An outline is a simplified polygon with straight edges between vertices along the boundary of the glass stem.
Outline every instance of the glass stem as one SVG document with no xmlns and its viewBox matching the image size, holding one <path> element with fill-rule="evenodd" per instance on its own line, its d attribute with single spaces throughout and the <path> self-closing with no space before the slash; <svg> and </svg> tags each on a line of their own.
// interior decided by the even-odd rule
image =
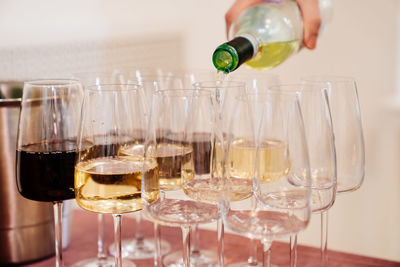
<svg viewBox="0 0 400 267">
<path fill-rule="evenodd" d="M 105 227 L 104 214 L 99 214 L 97 215 L 98 219 L 98 237 L 97 241 L 98 249 L 97 255 L 98 261 L 101 261 L 107 258 L 107 255 L 104 248 L 105 232 Z"/>
<path fill-rule="evenodd" d="M 321 212 L 321 260 L 323 265 L 321 266 L 328 266 L 328 212 L 327 210 Z"/>
<path fill-rule="evenodd" d="M 290 265 L 291 267 L 295 267 L 297 264 L 297 235 L 292 235 L 294 236 L 290 236 Z"/>
<path fill-rule="evenodd" d="M 199 241 L 199 235 L 198 224 L 195 224 L 192 229 L 193 241 L 191 252 L 191 257 L 196 257 L 200 256 Z"/>
<path fill-rule="evenodd" d="M 257 246 L 258 240 L 253 238 L 251 238 L 250 241 L 250 246 L 249 257 L 247 261 L 248 262 L 248 266 L 258 266 L 257 253 Z"/>
<path fill-rule="evenodd" d="M 220 267 L 223 267 L 224 265 L 224 226 L 222 218 L 219 218 L 217 222 L 217 231 L 218 249 L 218 263 Z"/>
<path fill-rule="evenodd" d="M 263 240 L 262 245 L 263 243 L 263 252 L 264 250 L 263 257 L 263 267 L 271 267 L 271 250 L 270 250 L 272 242 L 268 240 Z"/>
<path fill-rule="evenodd" d="M 115 267 L 122 267 L 122 263 L 121 242 L 121 226 L 122 216 L 119 214 L 113 214 L 114 224 L 114 234 L 115 254 Z"/>
<path fill-rule="evenodd" d="M 142 213 L 140 210 L 136 216 L 135 215 L 136 221 L 135 238 L 135 240 L 137 244 L 138 247 L 142 247 L 144 242 L 144 236 L 142 232 L 141 222 L 142 220 Z"/>
<path fill-rule="evenodd" d="M 190 226 L 189 226 L 183 225 L 185 226 L 181 226 L 182 232 L 183 250 L 183 266 L 186 267 L 190 267 L 190 230 Z"/>
<path fill-rule="evenodd" d="M 55 233 L 55 245 L 56 263 L 56 267 L 62 267 L 64 266 L 62 252 L 63 248 L 62 243 L 62 210 L 63 202 L 61 201 L 56 201 L 54 202 L 53 203 L 54 219 Z"/>
<path fill-rule="evenodd" d="M 162 267 L 161 242 L 161 231 L 159 226 L 158 223 L 154 222 L 154 237 L 155 247 L 154 262 L 154 266 L 157 267 Z"/>
</svg>

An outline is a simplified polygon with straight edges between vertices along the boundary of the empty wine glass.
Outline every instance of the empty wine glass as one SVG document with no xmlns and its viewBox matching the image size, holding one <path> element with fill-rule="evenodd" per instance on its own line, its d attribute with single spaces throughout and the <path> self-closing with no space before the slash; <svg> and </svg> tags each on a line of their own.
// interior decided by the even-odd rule
<svg viewBox="0 0 400 267">
<path fill-rule="evenodd" d="M 310 163 L 312 190 L 312 213 L 326 213 L 333 204 L 335 200 L 336 192 L 336 157 L 332 123 L 328 100 L 327 87 L 321 87 L 317 84 L 298 84 L 294 85 L 283 85 L 270 87 L 270 90 L 275 90 L 295 94 L 299 96 L 308 148 Z M 294 262 L 293 265 L 296 265 L 297 257 L 297 234 L 290 241 L 291 255 L 290 259 Z"/>
<path fill-rule="evenodd" d="M 310 84 L 315 87 L 326 88 L 332 120 L 335 143 L 337 163 L 337 194 L 339 195 L 343 193 L 356 191 L 361 185 L 364 179 L 365 169 L 365 160 L 364 141 L 356 82 L 352 77 L 331 76 L 314 76 L 304 77 L 301 79 L 303 83 Z M 321 256 L 325 267 L 328 263 L 328 213 L 324 211 L 321 215 Z"/>
<path fill-rule="evenodd" d="M 74 198 L 74 165 L 76 153 L 76 139 L 78 132 L 80 112 L 83 96 L 82 87 L 77 80 L 58 79 L 60 80 L 39 80 L 27 82 L 24 85 L 18 130 L 16 158 L 16 178 L 18 190 L 23 197 L 37 201 L 53 202 L 54 209 L 55 241 L 56 267 L 63 267 L 62 246 L 62 210 L 63 200 Z"/>
<path fill-rule="evenodd" d="M 189 183 L 200 176 L 209 181 L 215 176 L 215 183 L 204 183 L 201 189 L 208 188 L 210 196 L 219 192 L 219 179 L 215 175 L 217 166 L 211 164 L 214 155 L 212 149 L 213 144 L 218 140 L 214 133 L 216 125 L 216 118 L 215 105 L 211 92 L 192 89 L 177 89 L 175 90 L 162 90 L 154 94 L 150 124 L 149 138 L 146 152 L 156 158 L 158 164 L 161 195 L 156 201 L 144 198 L 144 210 L 147 217 L 156 222 L 161 224 L 181 227 L 183 236 L 183 266 L 190 266 L 190 227 L 197 224 L 211 222 L 219 218 L 217 205 L 201 201 L 196 198 L 197 188 Z M 144 197 L 151 192 L 151 187 L 143 186 Z"/>
<path fill-rule="evenodd" d="M 106 214 L 112 214 L 114 218 L 115 258 L 115 267 L 122 267 L 121 238 L 121 217 L 123 213 L 137 211 L 142 208 L 141 191 L 141 182 L 144 177 L 156 184 L 158 180 L 156 163 L 143 157 L 143 149 L 146 132 L 146 121 L 144 115 L 144 107 L 143 100 L 140 95 L 140 86 L 132 84 L 115 84 L 109 85 L 102 84 L 86 87 L 82 111 L 80 130 L 78 137 L 78 156 L 75 168 L 75 196 L 79 206 L 89 211 Z M 139 146 L 137 154 L 129 155 L 123 153 L 124 149 L 133 145 Z"/>
<path fill-rule="evenodd" d="M 310 219 L 311 209 L 311 182 L 308 153 L 298 95 L 272 91 L 267 91 L 266 93 L 248 94 L 237 99 L 230 121 L 228 149 L 225 167 L 226 179 L 223 199 L 221 203 L 222 217 L 227 228 L 241 235 L 261 240 L 265 252 L 263 266 L 270 266 L 270 247 L 274 239 L 296 234 L 306 228 Z M 248 198 L 237 201 L 233 193 L 237 190 L 244 192 L 250 192 Z"/>
</svg>

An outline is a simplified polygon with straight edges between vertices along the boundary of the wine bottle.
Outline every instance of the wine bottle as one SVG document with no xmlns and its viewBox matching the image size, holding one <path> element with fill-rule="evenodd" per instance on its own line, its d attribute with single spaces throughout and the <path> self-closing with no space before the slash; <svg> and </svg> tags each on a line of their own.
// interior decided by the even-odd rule
<svg viewBox="0 0 400 267">
<path fill-rule="evenodd" d="M 280 64 L 301 48 L 303 33 L 303 26 L 301 13 L 296 1 L 292 0 L 272 0 L 262 2 L 248 8 L 241 12 L 231 25 L 229 31 L 229 37 L 231 40 L 217 47 L 213 54 L 212 61 L 217 70 L 227 73 L 231 72 L 237 69 L 241 64 L 245 63 L 248 67 L 256 69 L 270 69 Z M 332 4 L 331 0 L 319 0 L 319 5 L 322 22 L 320 29 L 320 33 L 325 25 L 330 19 L 332 11 Z"/>
</svg>

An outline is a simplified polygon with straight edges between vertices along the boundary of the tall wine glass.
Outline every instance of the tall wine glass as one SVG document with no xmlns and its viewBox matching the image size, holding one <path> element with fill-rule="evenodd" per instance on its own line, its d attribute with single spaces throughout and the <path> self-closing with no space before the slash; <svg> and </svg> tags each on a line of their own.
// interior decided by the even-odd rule
<svg viewBox="0 0 400 267">
<path fill-rule="evenodd" d="M 227 228 L 239 234 L 258 239 L 262 241 L 265 252 L 263 266 L 270 266 L 270 247 L 274 239 L 292 235 L 306 228 L 310 219 L 311 209 L 311 182 L 308 153 L 300 107 L 300 103 L 297 95 L 269 91 L 264 94 L 248 94 L 238 99 L 231 116 L 227 157 L 225 166 L 226 176 L 225 188 L 221 205 L 223 219 Z M 247 190 L 250 194 L 248 198 L 236 201 L 232 194 L 236 188 L 242 192 Z M 235 180 L 235 188 L 231 185 Z"/>
<path fill-rule="evenodd" d="M 212 92 L 213 97 L 215 102 L 217 106 L 217 119 L 218 127 L 221 131 L 222 147 L 223 153 L 226 154 L 227 152 L 227 139 L 229 135 L 229 118 L 232 111 L 235 107 L 234 99 L 238 96 L 245 93 L 246 89 L 245 82 L 240 81 L 218 80 L 212 80 L 208 81 L 200 81 L 194 84 L 194 87 L 201 90 Z M 220 266 L 224 266 L 224 225 L 222 219 L 220 218 L 217 224 L 218 253 L 218 263 Z M 213 200 L 217 203 L 219 202 L 219 197 Z"/>
<path fill-rule="evenodd" d="M 155 257 L 157 262 L 161 262 L 161 256 L 169 252 L 170 248 L 170 244 L 160 236 L 160 231 L 157 224 L 155 224 L 155 234 L 158 238 L 145 237 L 140 226 L 143 219 L 142 211 L 135 216 L 136 222 L 135 237 L 123 240 L 122 241 L 123 258 L 136 259 L 145 259 Z M 153 70 L 155 71 L 147 70 L 143 71 L 139 70 L 127 70 L 122 72 L 123 79 L 129 83 L 138 83 L 142 88 L 142 96 L 144 100 L 145 108 L 145 116 L 148 121 L 150 114 L 153 94 L 158 91 L 173 88 L 183 88 L 181 79 L 176 78 L 171 75 L 165 75 L 159 70 Z M 110 254 L 114 255 L 114 251 L 115 245 L 110 245 L 109 250 Z"/>
<path fill-rule="evenodd" d="M 97 253 L 96 257 L 91 257 L 80 261 L 73 264 L 72 267 L 94 267 L 98 266 L 105 267 L 113 267 L 115 263 L 114 257 L 108 256 L 107 251 L 105 245 L 105 214 L 100 213 L 96 216 L 98 217 L 98 222 L 97 229 L 98 227 L 97 242 Z M 123 82 L 124 78 L 122 74 L 119 70 L 112 70 L 114 71 L 92 72 L 77 73 L 72 75 L 81 82 L 84 89 L 89 86 L 105 84 L 115 84 Z M 124 266 L 127 267 L 133 264 L 128 261 L 124 261 Z"/>
<path fill-rule="evenodd" d="M 327 89 L 316 84 L 299 84 L 295 85 L 283 85 L 270 87 L 270 89 L 299 95 L 304 124 L 305 131 L 309 153 L 312 189 L 312 213 L 326 213 L 333 204 L 335 200 L 336 192 L 336 184 L 337 180 L 336 173 L 336 156 L 331 115 L 329 107 Z M 290 241 L 291 255 L 290 259 L 294 262 L 293 265 L 296 265 L 297 259 L 297 234 Z"/>
<path fill-rule="evenodd" d="M 337 163 L 337 195 L 348 192 L 352 192 L 360 188 L 364 179 L 365 169 L 365 160 L 364 141 L 356 82 L 353 77 L 329 76 L 311 76 L 302 78 L 303 83 L 312 85 L 316 87 L 326 88 L 328 97 L 334 132 Z M 328 213 L 325 212 L 321 214 L 321 256 L 325 267 L 328 263 Z"/>
<path fill-rule="evenodd" d="M 211 267 L 217 265 L 218 261 L 217 253 L 215 251 L 204 248 L 200 248 L 199 245 L 200 238 L 199 234 L 198 225 L 191 226 L 191 238 L 192 236 L 191 245 L 191 261 L 192 265 L 197 266 L 206 266 Z M 182 83 L 185 88 L 193 88 L 196 83 L 200 81 L 209 81 L 214 80 L 218 78 L 218 76 L 215 69 L 210 70 L 202 69 L 186 69 L 182 70 L 170 70 L 166 73 L 171 77 L 176 77 L 180 79 Z M 172 253 L 167 254 L 163 259 L 163 265 L 167 267 L 173 267 L 182 265 L 182 251 L 177 251 Z"/>
<path fill-rule="evenodd" d="M 161 224 L 181 227 L 183 236 L 183 266 L 190 267 L 190 229 L 193 225 L 215 221 L 219 217 L 217 204 L 208 203 L 190 198 L 197 190 L 185 182 L 194 180 L 199 175 L 205 177 L 214 177 L 215 165 L 210 165 L 214 156 L 210 149 L 217 139 L 214 133 L 216 125 L 216 117 L 215 106 L 211 92 L 192 89 L 177 89 L 175 90 L 161 90 L 154 95 L 150 123 L 152 129 L 149 133 L 148 147 L 146 151 L 154 151 L 154 156 L 157 160 L 159 172 L 161 195 L 156 201 L 144 198 L 144 210 L 148 218 Z M 210 192 L 218 192 L 218 184 L 205 184 L 202 188 L 208 188 Z M 143 196 L 148 195 L 152 190 L 144 185 L 143 190 Z"/>
<path fill-rule="evenodd" d="M 234 72 L 229 75 L 229 79 L 235 81 L 244 81 L 246 84 L 246 92 L 250 94 L 265 93 L 268 87 L 278 85 L 280 84 L 280 79 L 278 75 L 267 73 L 256 73 L 253 71 L 248 71 L 246 70 L 241 72 Z M 261 266 L 262 262 L 258 262 L 257 255 L 257 243 L 260 242 L 256 239 L 250 238 L 250 245 L 249 256 L 247 261 L 233 263 L 228 265 L 230 267 L 248 267 Z"/>
<path fill-rule="evenodd" d="M 25 198 L 38 201 L 52 202 L 54 207 L 55 241 L 56 267 L 63 267 L 62 246 L 62 210 L 63 200 L 74 198 L 74 167 L 76 152 L 76 139 L 78 132 L 80 112 L 83 95 L 82 88 L 79 82 L 75 80 L 61 80 L 40 80 L 25 82 L 23 92 L 18 130 L 17 144 L 16 175 L 17 186 L 20 193 Z"/>
<path fill-rule="evenodd" d="M 142 208 L 141 191 L 141 183 L 142 177 L 146 177 L 150 180 L 156 182 L 158 178 L 156 162 L 147 160 L 143 156 L 143 148 L 145 137 L 146 122 L 144 115 L 144 106 L 139 92 L 140 86 L 132 84 L 120 84 L 106 85 L 105 84 L 86 87 L 82 111 L 80 130 L 78 137 L 78 156 L 75 168 L 75 197 L 80 207 L 89 211 L 106 214 L 112 214 L 114 218 L 115 258 L 115 267 L 122 267 L 121 240 L 121 214 L 137 211 Z M 124 154 L 122 150 L 135 144 L 139 150 L 137 154 L 131 155 Z"/>
</svg>

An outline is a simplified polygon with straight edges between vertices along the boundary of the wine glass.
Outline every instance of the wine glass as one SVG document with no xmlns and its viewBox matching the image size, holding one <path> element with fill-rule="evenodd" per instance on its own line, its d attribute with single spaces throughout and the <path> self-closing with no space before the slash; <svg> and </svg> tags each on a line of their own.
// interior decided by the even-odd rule
<svg viewBox="0 0 400 267">
<path fill-rule="evenodd" d="M 113 267 L 115 263 L 114 257 L 108 256 L 105 247 L 105 214 L 100 213 L 97 215 L 98 219 L 97 249 L 97 253 L 96 257 L 93 257 L 82 260 L 73 264 L 72 267 L 94 267 L 98 266 L 105 267 Z M 112 70 L 114 71 L 92 72 L 75 73 L 73 76 L 80 81 L 84 88 L 94 85 L 122 83 L 125 80 L 120 70 Z M 132 262 L 124 261 L 123 265 L 126 267 L 132 265 Z"/>
<path fill-rule="evenodd" d="M 311 180 L 308 153 L 298 95 L 272 91 L 268 91 L 264 93 L 250 94 L 237 98 L 235 106 L 231 114 L 227 157 L 225 166 L 226 178 L 224 193 L 221 203 L 221 213 L 227 228 L 241 235 L 261 240 L 265 253 L 263 266 L 270 266 L 270 247 L 274 239 L 296 234 L 306 228 L 310 219 L 311 211 Z M 250 192 L 249 197 L 238 201 L 232 196 L 235 189 Z"/>
<path fill-rule="evenodd" d="M 356 191 L 362 184 L 364 179 L 365 169 L 365 160 L 364 141 L 356 82 L 352 77 L 321 75 L 322 76 L 308 76 L 301 79 L 303 83 L 312 85 L 321 88 L 326 88 L 332 120 L 335 143 L 337 163 L 337 189 L 336 193 L 339 195 L 343 193 Z M 324 211 L 321 215 L 321 255 L 324 266 L 328 265 L 328 213 Z"/>
<path fill-rule="evenodd" d="M 156 172 L 156 163 L 143 158 L 143 148 L 146 131 L 146 125 L 143 100 L 140 95 L 140 86 L 133 84 L 101 84 L 86 87 L 79 134 L 78 139 L 78 156 L 75 168 L 75 195 L 78 205 L 83 209 L 97 213 L 112 214 L 114 218 L 115 258 L 115 267 L 122 267 L 121 238 L 121 214 L 137 211 L 142 208 L 141 191 L 141 184 L 142 176 L 154 181 L 158 180 Z M 123 153 L 124 148 L 133 146 L 139 147 L 137 153 L 133 155 L 127 155 Z"/>
<path fill-rule="evenodd" d="M 62 210 L 63 200 L 74 198 L 74 167 L 76 152 L 76 140 L 78 132 L 80 112 L 83 96 L 82 87 L 78 81 L 69 79 L 54 79 L 50 80 L 40 80 L 25 82 L 23 92 L 17 139 L 16 178 L 18 190 L 23 197 L 37 201 L 52 202 L 54 207 L 55 241 L 56 267 L 63 267 L 62 246 Z"/>
<path fill-rule="evenodd" d="M 199 247 L 199 236 L 198 225 L 191 226 L 191 234 L 192 238 L 191 243 L 191 261 L 192 265 L 197 266 L 207 266 L 209 267 L 216 266 L 218 259 L 217 254 L 215 251 Z M 180 78 L 182 82 L 184 87 L 189 88 L 193 88 L 196 83 L 200 81 L 207 81 L 214 80 L 218 78 L 218 76 L 215 69 L 211 70 L 201 69 L 186 69 L 182 70 L 168 70 L 167 75 L 171 77 L 175 77 Z M 163 258 L 163 265 L 167 267 L 182 266 L 182 251 L 175 251 L 177 252 L 170 253 Z"/>
<path fill-rule="evenodd" d="M 200 81 L 195 83 L 194 87 L 201 90 L 212 92 L 213 97 L 215 102 L 217 106 L 217 119 L 218 127 L 221 131 L 222 137 L 221 135 L 222 145 L 221 143 L 224 155 L 227 151 L 227 143 L 226 141 L 229 134 L 229 117 L 232 111 L 235 107 L 234 99 L 238 96 L 245 93 L 246 89 L 245 82 L 240 81 L 220 80 L 211 80 L 209 81 Z M 224 266 L 224 227 L 222 219 L 220 218 L 217 224 L 218 253 L 218 263 L 220 266 Z M 219 197 L 213 200 L 217 203 L 219 202 Z"/>
<path fill-rule="evenodd" d="M 305 132 L 307 141 L 310 163 L 312 190 L 312 213 L 326 213 L 335 201 L 337 176 L 336 175 L 336 156 L 331 115 L 328 100 L 327 87 L 321 87 L 317 84 L 296 84 L 294 85 L 283 85 L 270 87 L 270 90 L 276 90 L 299 95 L 300 102 L 304 123 Z M 293 265 L 296 265 L 297 259 L 297 234 L 290 241 L 291 255 L 290 259 L 294 262 Z"/>
<path fill-rule="evenodd" d="M 145 111 L 147 121 L 149 118 L 150 111 L 151 109 L 152 97 L 155 92 L 171 88 L 182 88 L 182 82 L 181 80 L 170 75 L 165 75 L 159 70 L 150 71 L 152 70 L 129 70 L 127 71 L 122 71 L 123 79 L 129 83 L 137 83 L 142 87 L 144 103 L 146 108 Z M 158 237 L 156 241 L 152 238 L 144 236 L 140 226 L 143 219 L 142 212 L 139 212 L 136 217 L 136 224 L 135 235 L 133 238 L 122 240 L 122 249 L 124 258 L 135 259 L 143 259 L 155 257 L 160 261 L 162 255 L 167 253 L 170 249 L 170 244 L 165 240 Z M 115 246 L 112 244 L 109 248 L 110 254 L 114 255 L 115 251 L 114 250 Z M 155 224 L 155 228 L 156 236 L 160 237 L 160 233 L 157 224 Z"/>
<path fill-rule="evenodd" d="M 159 173 L 159 185 L 162 193 L 157 200 L 144 198 L 144 211 L 147 217 L 157 223 L 173 226 L 181 226 L 183 238 L 183 260 L 182 265 L 187 267 L 191 265 L 190 255 L 190 229 L 193 225 L 215 221 L 219 217 L 217 204 L 201 201 L 195 198 L 197 190 L 207 188 L 209 192 L 208 196 L 218 193 L 218 178 L 214 174 L 216 166 L 210 164 L 214 156 L 211 150 L 212 145 L 218 140 L 214 133 L 216 125 L 216 118 L 215 105 L 211 92 L 192 89 L 159 90 L 153 97 L 149 136 L 147 152 L 157 159 Z M 205 178 L 215 177 L 216 183 L 205 183 L 200 188 L 195 188 L 188 182 L 196 180 L 199 175 Z M 143 186 L 143 196 L 150 195 L 152 188 Z"/>
<path fill-rule="evenodd" d="M 229 79 L 235 81 L 244 81 L 246 84 L 246 92 L 252 94 L 256 94 L 261 92 L 265 92 L 268 87 L 280 84 L 280 80 L 279 76 L 274 74 L 268 73 L 263 73 L 261 74 L 257 72 L 245 70 L 238 70 L 230 74 L 229 75 Z M 258 240 L 256 239 L 250 238 L 250 245 L 249 256 L 247 261 L 233 263 L 228 265 L 230 267 L 242 267 L 261 266 L 262 263 L 259 263 L 257 257 L 257 246 Z"/>
</svg>

